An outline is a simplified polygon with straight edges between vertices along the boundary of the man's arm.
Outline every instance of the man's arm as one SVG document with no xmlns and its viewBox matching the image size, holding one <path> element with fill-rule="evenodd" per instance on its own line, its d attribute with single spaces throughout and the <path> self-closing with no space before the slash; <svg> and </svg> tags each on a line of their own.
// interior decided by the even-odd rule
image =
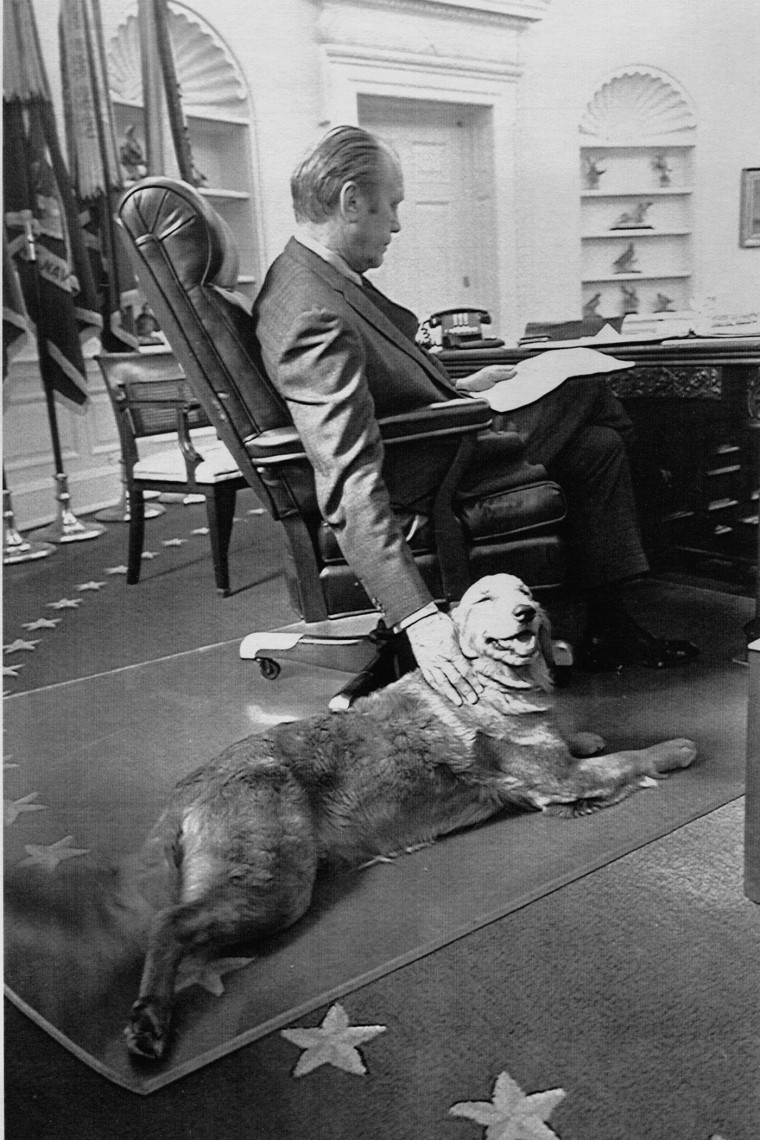
<svg viewBox="0 0 760 1140">
<path fill-rule="evenodd" d="M 279 344 L 277 353 L 264 355 L 270 377 L 284 397 L 314 471 L 317 496 L 322 515 L 334 531 L 345 558 L 390 626 L 409 624 L 407 631 L 416 660 L 428 682 L 456 703 L 475 700 L 482 687 L 461 652 L 452 620 L 440 612 L 432 612 L 432 598 L 421 576 L 394 512 L 382 474 L 384 449 L 365 372 L 364 352 L 358 336 L 336 315 L 324 309 L 312 309 L 299 315 Z"/>
</svg>

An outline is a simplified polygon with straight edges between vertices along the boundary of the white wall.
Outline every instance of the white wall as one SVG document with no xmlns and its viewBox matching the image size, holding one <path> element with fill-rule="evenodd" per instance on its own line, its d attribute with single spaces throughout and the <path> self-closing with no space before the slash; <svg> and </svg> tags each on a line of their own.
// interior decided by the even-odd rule
<svg viewBox="0 0 760 1140">
<path fill-rule="evenodd" d="M 501 335 L 518 333 L 528 319 L 565 319 L 580 316 L 579 116 L 600 82 L 615 68 L 635 62 L 663 70 L 688 91 L 698 118 L 694 204 L 694 292 L 722 290 L 757 303 L 760 292 L 760 250 L 738 247 L 739 180 L 742 167 L 760 166 L 760 0 L 531 0 L 523 5 L 535 22 L 514 21 L 504 42 L 513 72 L 496 154 L 499 231 L 495 236 L 502 263 L 502 296 L 508 299 Z M 324 88 L 319 16 L 330 8 L 340 17 L 349 0 L 193 0 L 185 5 L 210 23 L 235 57 L 249 84 L 256 141 L 251 179 L 259 192 L 263 266 L 276 257 L 292 228 L 288 178 L 295 161 L 322 127 L 330 106 L 331 90 Z M 32 411 L 38 392 L 28 365 L 14 368 L 7 388 L 13 444 L 11 482 L 19 527 L 43 521 L 48 498 L 44 434 Z M 68 463 L 76 475 L 73 506 L 80 511 L 117 497 L 116 432 L 111 432 L 105 393 L 93 374 L 93 401 L 87 414 L 62 412 L 64 436 L 72 441 Z M 442 35 L 454 55 L 476 54 L 479 34 L 488 53 L 488 27 L 470 25 L 467 37 L 458 39 L 450 8 L 432 4 L 429 18 L 417 3 L 414 49 L 440 59 Z M 33 0 L 54 98 L 60 108 L 60 73 L 57 36 L 59 0 Z M 122 0 L 101 0 L 106 39 L 136 4 Z M 394 0 L 384 17 L 390 30 L 409 9 L 404 0 Z M 366 0 L 367 19 L 377 12 L 380 0 Z M 491 9 L 504 9 L 510 0 L 491 0 Z M 409 83 L 407 70 L 399 69 L 397 84 Z M 93 447 L 94 465 L 79 449 Z M 353 19 L 361 32 L 362 13 Z M 429 41 L 423 25 L 430 19 Z"/>
<path fill-rule="evenodd" d="M 688 92 L 695 106 L 697 120 L 694 191 L 694 292 L 698 297 L 717 288 L 756 306 L 760 297 L 760 256 L 756 249 L 741 249 L 738 244 L 740 171 L 745 167 L 760 165 L 760 0 L 581 0 L 553 0 L 544 20 L 523 36 L 525 71 L 519 90 L 517 173 L 518 201 L 518 262 L 516 270 L 521 286 L 522 315 L 526 318 L 569 319 L 580 316 L 580 291 L 578 122 L 585 106 L 602 80 L 617 67 L 643 63 L 668 73 Z"/>
</svg>

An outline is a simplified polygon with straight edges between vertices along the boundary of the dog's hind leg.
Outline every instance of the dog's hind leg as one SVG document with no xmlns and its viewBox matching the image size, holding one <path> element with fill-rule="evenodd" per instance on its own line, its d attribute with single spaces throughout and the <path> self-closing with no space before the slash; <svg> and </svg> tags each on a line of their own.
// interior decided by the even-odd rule
<svg viewBox="0 0 760 1140">
<path fill-rule="evenodd" d="M 299 919 L 309 906 L 316 870 L 316 845 L 307 821 L 282 811 L 278 819 L 274 810 L 265 818 L 239 810 L 245 795 L 239 787 L 236 819 L 205 808 L 191 807 L 184 816 L 179 847 L 180 902 L 161 910 L 152 925 L 138 999 L 134 1004 L 126 1034 L 128 1049 L 133 1055 L 153 1060 L 162 1059 L 168 1044 L 177 971 L 182 959 L 192 953 L 210 954 L 226 945 L 254 940 L 287 927 Z"/>
</svg>

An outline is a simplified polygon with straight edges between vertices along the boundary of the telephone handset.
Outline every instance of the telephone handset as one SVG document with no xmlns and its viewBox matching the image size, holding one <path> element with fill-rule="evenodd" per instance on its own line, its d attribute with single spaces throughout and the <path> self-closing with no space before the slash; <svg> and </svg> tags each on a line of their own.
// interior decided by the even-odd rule
<svg viewBox="0 0 760 1140">
<path fill-rule="evenodd" d="M 433 313 L 424 324 L 431 329 L 441 327 L 441 344 L 444 349 L 489 348 L 502 346 L 504 342 L 498 338 L 484 337 L 482 325 L 491 323 L 491 316 L 485 309 L 461 308 L 452 308 Z"/>
</svg>

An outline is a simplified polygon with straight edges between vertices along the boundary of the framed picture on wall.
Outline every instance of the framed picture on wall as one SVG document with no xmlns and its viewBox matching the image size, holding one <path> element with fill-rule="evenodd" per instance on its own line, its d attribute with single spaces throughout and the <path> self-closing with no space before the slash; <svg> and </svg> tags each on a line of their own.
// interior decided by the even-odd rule
<svg viewBox="0 0 760 1140">
<path fill-rule="evenodd" d="M 760 168 L 750 168 L 742 170 L 741 183 L 740 220 L 740 231 L 739 244 L 743 247 L 760 247 Z"/>
</svg>

